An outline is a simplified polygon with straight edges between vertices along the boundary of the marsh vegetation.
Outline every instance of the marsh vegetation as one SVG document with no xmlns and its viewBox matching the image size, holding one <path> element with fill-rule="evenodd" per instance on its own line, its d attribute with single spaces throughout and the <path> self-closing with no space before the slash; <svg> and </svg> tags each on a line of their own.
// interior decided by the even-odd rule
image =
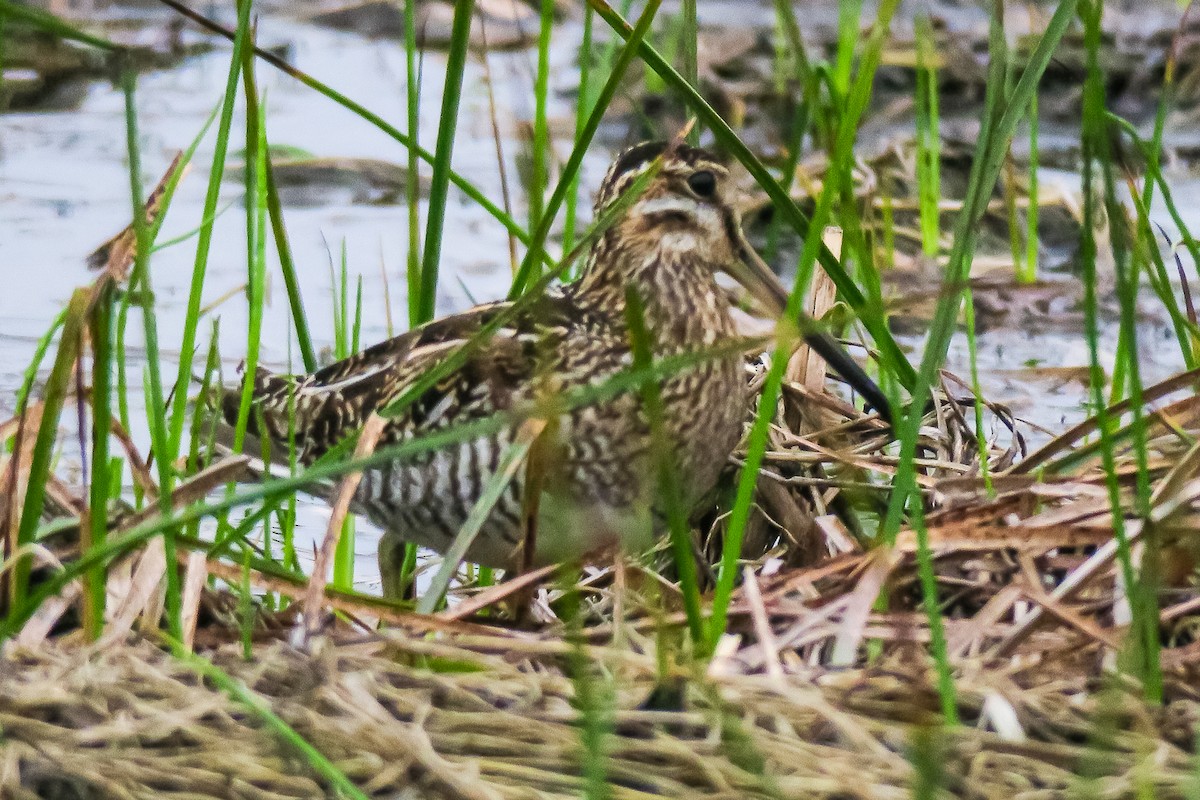
<svg viewBox="0 0 1200 800">
<path fill-rule="evenodd" d="M 0 753 L 0 793 L 17 797 L 1200 797 L 1197 535 L 1200 507 L 1195 208 L 1200 23 L 1173 3 L 786 3 L 427 2 L 123 6 L 47 10 L 0 0 Z M 507 574 L 408 548 L 396 598 L 381 598 L 373 526 L 325 502 L 366 466 L 422 455 L 500 425 L 551 420 L 554 406 L 637 392 L 652 405 L 655 383 L 694 363 L 639 361 L 605 384 L 528 409 L 380 447 L 354 439 L 306 467 L 293 454 L 257 471 L 247 400 L 234 425 L 218 430 L 209 399 L 260 367 L 306 373 L 402 331 L 486 300 L 529 298 L 577 275 L 582 254 L 612 220 L 593 216 L 591 198 L 612 156 L 629 143 L 684 135 L 729 157 L 747 234 L 788 290 L 790 314 L 806 308 L 854 354 L 899 412 L 889 426 L 797 340 L 794 321 L 743 314 L 750 386 L 744 437 L 713 496 L 653 551 Z M 499 485 L 479 503 L 462 536 L 496 501 Z"/>
</svg>

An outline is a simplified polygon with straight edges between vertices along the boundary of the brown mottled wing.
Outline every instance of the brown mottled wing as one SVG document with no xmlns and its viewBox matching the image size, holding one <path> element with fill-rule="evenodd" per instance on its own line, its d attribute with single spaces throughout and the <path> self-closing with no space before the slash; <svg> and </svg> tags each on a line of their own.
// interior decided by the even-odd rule
<svg viewBox="0 0 1200 800">
<path fill-rule="evenodd" d="M 370 414 L 398 397 L 426 371 L 458 349 L 511 304 L 493 303 L 425 325 L 305 376 L 279 376 L 259 368 L 254 379 L 254 400 L 247 430 L 261 437 L 260 420 L 272 442 L 287 445 L 292 430 L 301 460 L 308 463 L 360 428 Z M 417 398 L 390 425 L 389 439 L 413 436 L 485 416 L 510 406 L 529 391 L 541 358 L 572 312 L 571 301 L 563 295 L 548 295 L 517 315 L 477 348 L 463 364 Z M 222 399 L 222 412 L 231 424 L 236 421 L 241 389 L 228 389 Z"/>
</svg>

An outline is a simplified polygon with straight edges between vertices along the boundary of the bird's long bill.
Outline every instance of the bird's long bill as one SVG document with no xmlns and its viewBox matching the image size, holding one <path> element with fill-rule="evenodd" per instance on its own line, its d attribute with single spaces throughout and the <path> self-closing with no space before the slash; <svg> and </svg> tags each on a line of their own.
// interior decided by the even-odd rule
<svg viewBox="0 0 1200 800">
<path fill-rule="evenodd" d="M 737 259 L 728 270 L 729 274 L 755 298 L 764 305 L 768 314 L 773 317 L 781 316 L 785 310 L 789 296 L 776 275 L 742 236 L 738 236 L 737 245 Z"/>
<path fill-rule="evenodd" d="M 859 392 L 884 420 L 891 422 L 893 418 L 888 398 L 882 390 L 832 337 L 817 328 L 815 322 L 800 310 L 800 332 L 807 343 L 852 387 Z M 738 260 L 728 270 L 731 276 L 765 306 L 771 316 L 778 317 L 785 312 L 789 296 L 775 274 L 743 237 L 739 235 L 737 245 Z"/>
</svg>

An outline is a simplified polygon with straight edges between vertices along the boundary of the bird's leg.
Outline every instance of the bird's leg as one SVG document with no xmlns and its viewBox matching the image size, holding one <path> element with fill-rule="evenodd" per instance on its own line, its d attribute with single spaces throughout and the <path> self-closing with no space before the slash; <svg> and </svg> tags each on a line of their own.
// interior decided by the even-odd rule
<svg viewBox="0 0 1200 800">
<path fill-rule="evenodd" d="M 522 499 L 522 521 L 523 535 L 519 561 L 518 574 L 524 574 L 532 569 L 536 553 L 538 516 L 542 491 L 550 458 L 549 445 L 558 426 L 555 421 L 547 423 L 532 444 L 526 460 L 524 489 Z M 528 620 L 533 588 L 528 586 L 513 597 L 513 616 L 518 625 L 524 625 Z"/>
<path fill-rule="evenodd" d="M 406 542 L 391 532 L 385 532 L 378 543 L 378 561 L 381 580 L 382 597 L 387 600 L 403 600 L 411 590 L 411 583 L 405 581 L 404 566 L 406 551 Z"/>
</svg>

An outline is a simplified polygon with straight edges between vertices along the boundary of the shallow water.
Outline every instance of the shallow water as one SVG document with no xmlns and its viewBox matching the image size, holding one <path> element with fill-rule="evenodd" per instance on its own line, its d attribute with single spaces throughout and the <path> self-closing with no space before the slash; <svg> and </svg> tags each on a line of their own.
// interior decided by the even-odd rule
<svg viewBox="0 0 1200 800">
<path fill-rule="evenodd" d="M 0 386 L 0 414 L 9 414 L 35 343 L 76 287 L 93 280 L 82 259 L 131 219 L 123 97 L 118 88 L 96 82 L 78 111 L 59 113 L 16 113 L 0 116 Z M 334 340 L 332 263 L 338 263 L 345 242 L 352 282 L 361 275 L 364 299 L 362 341 L 368 343 L 387 338 L 386 288 L 397 329 L 405 327 L 404 269 L 407 243 L 407 211 L 402 205 L 374 206 L 346 202 L 284 211 L 315 347 L 330 348 Z M 289 42 L 294 64 L 404 128 L 404 51 L 399 45 L 268 17 L 261 23 L 260 42 Z M 144 186 L 153 186 L 179 149 L 186 148 L 221 98 L 227 74 L 228 51 L 220 49 L 171 70 L 147 74 L 138 82 L 137 107 Z M 372 126 L 269 66 L 260 65 L 257 75 L 266 102 L 268 140 L 323 156 L 367 157 L 406 163 L 406 149 Z M 486 213 L 453 189 L 448 210 L 437 313 L 445 314 L 504 295 L 509 281 L 507 232 Z M 483 70 L 477 58 L 468 67 L 453 165 L 492 198 L 500 198 L 501 188 Z M 181 338 L 196 245 L 194 238 L 155 253 L 152 274 L 165 376 L 174 376 Z M 246 278 L 245 221 L 239 180 L 223 183 L 220 207 L 230 206 L 216 221 L 203 298 L 206 305 L 241 286 Z M 533 117 L 531 53 L 491 53 L 490 66 L 510 182 L 515 181 L 518 123 Z M 192 173 L 182 182 L 162 229 L 161 242 L 192 231 L 200 221 L 216 133 L 211 131 L 199 148 Z M 260 360 L 282 370 L 298 354 L 291 342 L 285 289 L 276 269 L 270 280 Z M 220 318 L 220 346 L 230 376 L 246 349 L 247 311 L 239 293 L 203 320 L 197 342 L 206 349 L 213 319 Z M 433 51 L 424 56 L 420 139 L 431 149 L 436 136 L 445 57 Z M 569 88 L 575 53 L 561 46 L 552 55 L 553 74 Z M 374 531 L 359 537 L 363 579 L 374 577 Z M 584 163 L 584 185 L 598 183 L 609 157 L 599 151 Z M 301 526 L 309 536 L 320 532 L 328 515 L 322 504 L 311 505 Z M 230 153 L 244 148 L 244 121 L 240 109 L 232 124 Z M 131 314 L 129 354 L 143 356 L 140 321 Z M 554 100 L 551 115 L 574 115 L 571 101 Z M 131 363 L 130 378 L 138 384 L 131 400 L 139 400 L 141 364 Z"/>
<path fill-rule="evenodd" d="M 123 98 L 114 87 L 96 82 L 79 110 L 59 113 L 17 113 L 0 116 L 0 415 L 7 415 L 36 341 L 76 287 L 91 281 L 82 259 L 130 220 Z M 286 209 L 287 226 L 316 346 L 329 348 L 333 341 L 333 284 L 330 267 L 345 242 L 352 278 L 361 276 L 364 292 L 363 343 L 387 337 L 386 287 L 397 329 L 404 328 L 404 269 L 407 221 L 404 207 L 336 203 Z M 261 23 L 260 42 L 290 44 L 294 64 L 404 127 L 404 52 L 396 42 L 364 39 L 266 15 Z M 1031 360 L 1050 367 L 1085 365 L 1088 357 L 1082 336 L 1049 324 L 1042 329 L 1008 327 L 981 334 L 979 352 L 986 395 L 1012 405 L 1017 414 L 1053 429 L 1082 416 L 1083 389 L 1078 383 L 1057 384 L 1003 372 Z M 153 185 L 179 149 L 186 148 L 221 97 L 228 67 L 228 51 L 220 49 L 170 70 L 142 76 L 137 97 L 144 185 Z M 265 64 L 257 74 L 264 95 L 271 144 L 302 148 L 318 156 L 370 157 L 405 163 L 405 149 L 375 128 Z M 455 191 L 450 202 L 438 300 L 439 315 L 504 295 L 509 281 L 507 237 L 501 226 Z M 454 164 L 492 199 L 502 195 L 483 69 L 474 57 L 467 71 Z M 174 376 L 178 354 L 170 346 L 180 341 L 195 250 L 194 238 L 154 254 L 153 269 L 164 376 Z M 491 53 L 490 64 L 510 185 L 515 184 L 519 124 L 533 117 L 532 52 Z M 223 184 L 221 207 L 230 206 L 216 222 L 204 293 L 206 305 L 242 285 L 245 275 L 245 222 L 237 180 Z M 185 233 L 199 224 L 215 136 L 211 132 L 200 147 L 192 174 L 182 183 L 162 232 L 163 241 Z M 270 280 L 261 356 L 263 364 L 284 370 L 293 356 L 283 284 L 276 271 Z M 220 346 L 228 377 L 245 351 L 246 313 L 239 293 L 204 319 L 197 341 L 206 348 L 212 319 L 220 317 Z M 551 117 L 572 118 L 577 26 L 567 22 L 556 39 L 552 59 L 555 95 Z M 1164 325 L 1148 320 L 1140 343 L 1146 380 L 1164 377 L 1180 365 Z M 445 56 L 433 52 L 425 54 L 420 137 L 431 148 L 437 128 Z M 377 532 L 361 520 L 357 577 L 368 590 L 377 577 L 374 555 Z M 321 503 L 305 502 L 299 529 L 307 551 L 324 530 L 329 510 Z M 612 155 L 597 146 L 585 163 L 581 182 L 589 198 Z M 959 335 L 952 346 L 950 368 L 966 376 L 966 340 Z M 130 355 L 140 356 L 140 322 L 134 317 L 129 328 Z M 239 113 L 233 122 L 231 151 L 241 150 L 244 127 Z M 1180 206 L 1187 208 L 1200 186 L 1194 182 L 1179 186 Z M 1115 339 L 1110 329 L 1103 340 L 1108 359 Z M 141 365 L 134 363 L 129 377 L 140 385 Z M 518 198 L 517 219 L 526 213 Z"/>
</svg>

